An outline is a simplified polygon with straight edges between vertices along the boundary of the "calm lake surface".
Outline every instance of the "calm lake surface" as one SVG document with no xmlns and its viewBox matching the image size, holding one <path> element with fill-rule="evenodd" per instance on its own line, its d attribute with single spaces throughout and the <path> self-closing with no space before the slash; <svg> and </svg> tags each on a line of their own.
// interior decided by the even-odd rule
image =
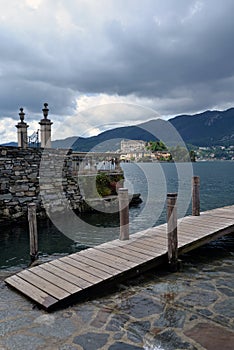
<svg viewBox="0 0 234 350">
<path fill-rule="evenodd" d="M 143 203 L 136 207 L 130 209 L 130 232 L 133 233 L 166 222 L 166 217 L 165 205 L 167 192 L 178 192 L 178 216 L 181 217 L 191 213 L 191 179 L 194 174 L 200 176 L 201 184 L 200 189 L 201 211 L 234 204 L 234 161 L 221 161 L 215 162 L 179 163 L 128 163 L 122 164 L 125 176 L 125 187 L 129 188 L 129 193 L 140 193 Z M 49 220 L 38 221 L 39 248 L 42 259 L 51 254 L 65 254 L 70 253 L 117 238 L 119 233 L 119 218 L 117 213 L 86 214 L 78 217 L 72 212 L 52 218 L 53 223 Z M 28 226 L 23 224 L 10 227 L 2 227 L 0 237 L 0 268 L 19 267 L 25 267 L 29 262 L 29 251 Z"/>
</svg>

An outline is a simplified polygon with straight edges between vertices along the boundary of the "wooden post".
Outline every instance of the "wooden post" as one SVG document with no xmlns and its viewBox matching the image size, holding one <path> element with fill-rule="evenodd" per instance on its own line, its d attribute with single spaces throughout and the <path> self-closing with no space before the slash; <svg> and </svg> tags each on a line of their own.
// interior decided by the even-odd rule
<svg viewBox="0 0 234 350">
<path fill-rule="evenodd" d="M 192 215 L 195 216 L 199 216 L 200 214 L 200 177 L 198 176 L 193 176 L 192 183 Z"/>
<path fill-rule="evenodd" d="M 170 270 L 174 272 L 177 271 L 178 267 L 178 249 L 177 228 L 177 206 L 176 208 L 177 193 L 168 193 L 167 196 L 167 224 L 168 246 L 168 259 Z"/>
<path fill-rule="evenodd" d="M 28 206 L 28 219 L 29 225 L 30 245 L 30 251 L 31 263 L 38 259 L 38 241 L 37 228 L 36 209 L 36 204 L 34 203 L 30 203 Z"/>
<path fill-rule="evenodd" d="M 119 199 L 119 203 L 120 223 L 120 234 L 119 239 L 122 240 L 128 240 L 129 238 L 129 202 L 128 189 L 124 188 L 119 188 L 118 195 Z"/>
</svg>

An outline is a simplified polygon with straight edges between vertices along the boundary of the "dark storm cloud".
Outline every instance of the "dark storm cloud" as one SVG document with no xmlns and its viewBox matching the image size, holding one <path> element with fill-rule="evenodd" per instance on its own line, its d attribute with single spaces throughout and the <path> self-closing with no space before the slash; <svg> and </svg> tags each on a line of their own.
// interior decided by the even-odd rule
<svg viewBox="0 0 234 350">
<path fill-rule="evenodd" d="M 82 86 L 91 91 L 102 91 L 103 89 L 116 91 L 121 94 L 135 93 L 141 96 L 147 96 L 166 97 L 173 96 L 174 92 L 181 90 L 184 95 L 184 88 L 195 92 L 203 86 L 205 91 L 210 84 L 215 84 L 221 79 L 233 76 L 234 72 L 234 62 L 231 58 L 234 52 L 234 46 L 232 40 L 234 33 L 233 16 L 234 2 L 226 2 L 226 12 L 222 9 L 214 9 L 209 0 L 197 15 L 198 18 L 185 19 L 176 17 L 164 24 L 157 25 L 150 16 L 140 23 L 138 28 L 135 23 L 129 25 L 125 28 L 118 22 L 109 23 L 104 30 L 113 44 L 108 57 L 111 62 L 105 61 L 106 66 L 102 66 L 92 73 L 97 76 L 94 90 L 91 82 L 81 75 Z M 79 89 L 79 81 L 76 85 Z"/>
<path fill-rule="evenodd" d="M 25 106 L 33 113 L 39 113 L 44 102 L 49 102 L 55 115 L 72 115 L 76 109 L 76 99 L 79 94 L 118 94 L 123 96 L 134 95 L 138 97 L 156 99 L 155 109 L 159 100 L 166 103 L 161 103 L 161 113 L 172 114 L 194 111 L 232 103 L 233 99 L 232 93 L 234 86 L 234 47 L 233 43 L 234 31 L 233 18 L 234 4 L 232 0 L 181 1 L 133 0 L 105 1 L 61 1 L 57 3 L 49 0 L 24 0 L 19 8 L 19 2 L 15 0 L 15 11 L 5 8 L 5 19 L 0 18 L 0 39 L 1 43 L 0 66 L 0 117 L 15 117 L 18 107 Z M 17 17 L 17 5 L 22 17 Z"/>
</svg>

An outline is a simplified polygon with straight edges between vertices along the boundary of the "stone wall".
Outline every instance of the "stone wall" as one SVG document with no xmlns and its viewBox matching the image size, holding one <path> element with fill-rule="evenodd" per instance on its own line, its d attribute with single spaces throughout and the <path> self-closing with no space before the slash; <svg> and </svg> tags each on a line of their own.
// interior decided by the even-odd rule
<svg viewBox="0 0 234 350">
<path fill-rule="evenodd" d="M 86 203 L 84 190 L 81 186 L 80 175 L 78 176 L 79 165 L 74 163 L 74 158 L 71 151 L 62 149 L 58 150 L 50 149 L 36 149 L 34 148 L 22 149 L 15 147 L 6 147 L 0 146 L 0 222 L 6 222 L 14 220 L 25 219 L 27 216 L 27 207 L 29 203 L 33 202 L 37 204 L 37 214 L 43 216 L 48 211 L 58 212 L 69 208 L 80 211 L 85 211 L 90 209 L 88 204 Z M 86 176 L 86 182 L 90 181 L 90 186 L 95 187 L 96 174 L 89 171 L 86 174 L 83 170 L 82 176 Z M 113 181 L 117 181 L 121 173 L 120 168 L 110 175 Z"/>
</svg>

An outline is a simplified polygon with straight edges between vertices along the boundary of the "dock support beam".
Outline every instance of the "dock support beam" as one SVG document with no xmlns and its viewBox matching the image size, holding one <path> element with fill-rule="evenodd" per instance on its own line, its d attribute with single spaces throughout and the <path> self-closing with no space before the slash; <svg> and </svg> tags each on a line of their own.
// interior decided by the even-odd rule
<svg viewBox="0 0 234 350">
<path fill-rule="evenodd" d="M 193 176 L 192 181 L 192 215 L 195 216 L 199 216 L 200 214 L 200 177 L 198 176 Z"/>
<path fill-rule="evenodd" d="M 119 188 L 118 193 L 119 200 L 119 204 L 120 224 L 120 234 L 119 239 L 122 240 L 128 240 L 129 238 L 129 202 L 128 189 L 124 188 Z"/>
<path fill-rule="evenodd" d="M 30 203 L 28 206 L 28 219 L 29 225 L 30 245 L 30 251 L 31 263 L 38 259 L 38 240 L 37 227 L 36 208 L 36 204 L 34 203 Z"/>
<path fill-rule="evenodd" d="M 167 196 L 167 225 L 168 247 L 168 259 L 170 270 L 174 272 L 177 271 L 178 267 L 178 248 L 177 227 L 177 208 L 176 203 L 177 197 L 177 193 L 168 193 Z"/>
</svg>

